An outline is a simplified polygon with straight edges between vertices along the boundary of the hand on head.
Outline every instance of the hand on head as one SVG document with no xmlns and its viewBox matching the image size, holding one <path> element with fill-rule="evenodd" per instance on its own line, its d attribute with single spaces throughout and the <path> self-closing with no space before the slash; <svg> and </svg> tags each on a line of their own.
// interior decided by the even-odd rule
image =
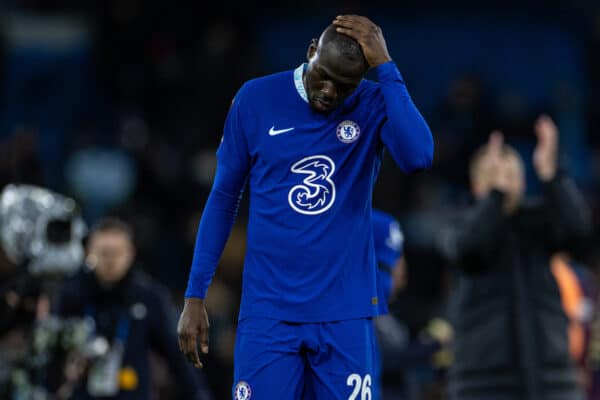
<svg viewBox="0 0 600 400">
<path fill-rule="evenodd" d="M 353 38 L 359 43 L 363 51 L 365 57 L 370 67 L 375 67 L 391 60 L 381 28 L 364 16 L 352 15 L 340 15 L 334 19 L 333 23 L 337 31 Z"/>
</svg>

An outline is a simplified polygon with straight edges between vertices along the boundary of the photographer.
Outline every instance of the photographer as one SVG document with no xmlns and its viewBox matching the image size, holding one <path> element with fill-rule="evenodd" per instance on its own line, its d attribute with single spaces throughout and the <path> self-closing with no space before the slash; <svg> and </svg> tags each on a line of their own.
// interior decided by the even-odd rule
<svg viewBox="0 0 600 400">
<path fill-rule="evenodd" d="M 64 285 L 55 304 L 57 314 L 63 317 L 74 316 L 85 316 L 94 320 L 96 334 L 105 337 L 110 346 L 105 355 L 92 362 L 85 377 L 73 395 L 74 399 L 106 398 L 115 399 L 149 399 L 151 390 L 150 350 L 154 350 L 166 360 L 174 377 L 178 382 L 179 393 L 173 398 L 204 399 L 212 398 L 200 381 L 201 376 L 190 367 L 179 352 L 174 328 L 173 309 L 165 289 L 139 273 L 131 269 L 135 254 L 131 231 L 128 225 L 118 219 L 104 219 L 91 229 L 87 243 L 87 268 Z"/>
<path fill-rule="evenodd" d="M 476 204 L 441 237 L 442 251 L 460 270 L 456 289 L 451 300 L 451 309 L 455 334 L 455 361 L 450 370 L 449 381 L 450 399 L 471 400 L 574 400 L 583 398 L 569 353 L 568 322 L 563 310 L 557 284 L 550 267 L 551 255 L 587 235 L 590 229 L 589 213 L 576 186 L 557 166 L 558 144 L 558 131 L 552 119 L 543 115 L 535 123 L 537 143 L 533 156 L 533 165 L 543 188 L 543 197 L 540 202 L 524 201 L 525 184 L 523 160 L 513 148 L 503 144 L 503 135 L 493 131 L 487 144 L 472 157 L 470 177 Z"/>
</svg>

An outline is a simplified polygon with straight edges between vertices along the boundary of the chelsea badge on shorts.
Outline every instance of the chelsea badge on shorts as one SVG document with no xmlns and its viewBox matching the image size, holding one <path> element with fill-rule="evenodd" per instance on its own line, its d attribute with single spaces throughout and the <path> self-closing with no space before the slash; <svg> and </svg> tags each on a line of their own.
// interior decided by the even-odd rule
<svg viewBox="0 0 600 400">
<path fill-rule="evenodd" d="M 249 400 L 251 397 L 252 392 L 249 384 L 248 383 L 244 381 L 239 381 L 235 387 L 234 392 L 234 396 L 235 400 Z"/>
<path fill-rule="evenodd" d="M 345 120 L 338 125 L 336 130 L 336 134 L 339 140 L 344 143 L 351 143 L 355 141 L 359 137 L 360 133 L 360 128 L 358 124 L 353 121 L 349 120 Z"/>
</svg>

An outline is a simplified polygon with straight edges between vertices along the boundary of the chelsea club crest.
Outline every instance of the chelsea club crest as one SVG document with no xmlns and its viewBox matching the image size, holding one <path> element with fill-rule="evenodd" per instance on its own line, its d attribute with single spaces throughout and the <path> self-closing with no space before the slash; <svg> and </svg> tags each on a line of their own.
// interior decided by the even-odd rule
<svg viewBox="0 0 600 400">
<path fill-rule="evenodd" d="M 250 387 L 248 383 L 244 381 L 239 381 L 235 387 L 234 392 L 234 396 L 235 400 L 249 400 L 251 397 L 252 392 Z"/>
<path fill-rule="evenodd" d="M 339 124 L 336 130 L 336 134 L 339 140 L 344 143 L 351 143 L 355 141 L 359 137 L 360 133 L 360 128 L 358 124 L 353 121 L 349 120 L 345 120 Z"/>
</svg>

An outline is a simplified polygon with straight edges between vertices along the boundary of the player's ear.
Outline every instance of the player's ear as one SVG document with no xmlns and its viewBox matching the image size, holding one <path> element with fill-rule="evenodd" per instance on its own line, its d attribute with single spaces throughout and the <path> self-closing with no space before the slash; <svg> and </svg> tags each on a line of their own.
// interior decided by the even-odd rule
<svg viewBox="0 0 600 400">
<path fill-rule="evenodd" d="M 307 52 L 307 60 L 310 61 L 316 52 L 318 43 L 318 40 L 315 38 L 313 38 L 310 43 Z"/>
</svg>

